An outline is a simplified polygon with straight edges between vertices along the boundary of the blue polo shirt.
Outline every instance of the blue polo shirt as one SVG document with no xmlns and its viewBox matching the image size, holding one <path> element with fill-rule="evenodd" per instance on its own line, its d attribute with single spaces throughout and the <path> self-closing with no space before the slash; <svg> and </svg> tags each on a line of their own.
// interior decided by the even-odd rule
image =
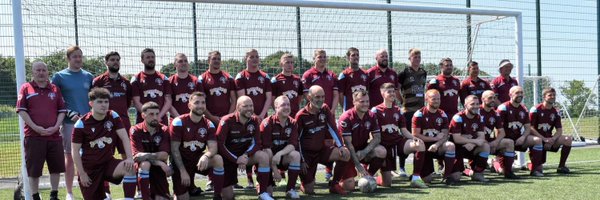
<svg viewBox="0 0 600 200">
<path fill-rule="evenodd" d="M 72 71 L 67 68 L 60 71 L 54 74 L 52 78 L 52 83 L 59 87 L 64 98 L 67 109 L 75 111 L 83 115 L 90 111 L 88 93 L 91 87 L 94 76 L 89 72 L 82 69 L 77 72 Z M 67 116 L 64 120 L 65 124 L 66 123 L 74 124 Z"/>
</svg>

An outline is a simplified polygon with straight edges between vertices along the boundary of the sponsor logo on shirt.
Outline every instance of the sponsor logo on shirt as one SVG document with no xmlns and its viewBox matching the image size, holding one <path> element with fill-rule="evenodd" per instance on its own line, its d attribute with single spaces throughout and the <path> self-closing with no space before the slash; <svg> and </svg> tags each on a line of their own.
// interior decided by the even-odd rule
<svg viewBox="0 0 600 200">
<path fill-rule="evenodd" d="M 91 148 L 95 148 L 93 147 L 98 146 L 99 149 L 103 149 L 106 146 L 105 143 L 107 144 L 111 144 L 112 142 L 112 138 L 108 137 L 102 137 L 100 138 L 96 138 L 98 139 L 89 142 Z"/>
</svg>

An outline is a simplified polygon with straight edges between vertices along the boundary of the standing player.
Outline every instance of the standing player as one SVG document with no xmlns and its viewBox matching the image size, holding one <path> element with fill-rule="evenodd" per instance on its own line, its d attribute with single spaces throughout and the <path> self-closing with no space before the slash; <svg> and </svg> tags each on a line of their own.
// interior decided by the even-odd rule
<svg viewBox="0 0 600 200">
<path fill-rule="evenodd" d="M 120 66 L 120 56 L 118 52 L 111 51 L 104 58 L 107 71 L 95 78 L 92 83 L 93 87 L 102 87 L 107 89 L 111 94 L 109 105 L 109 109 L 110 109 L 118 113 L 126 131 L 130 131 L 131 123 L 129 119 L 128 110 L 131 105 L 132 95 L 130 82 L 126 78 L 119 74 Z M 125 159 L 125 152 L 117 137 L 116 145 L 117 149 L 122 159 Z M 105 191 L 107 192 L 107 198 L 110 198 L 109 182 L 104 182 Z"/>
<path fill-rule="evenodd" d="M 174 118 L 182 114 L 190 113 L 189 112 L 188 102 L 192 93 L 196 91 L 203 91 L 198 81 L 197 77 L 189 73 L 190 67 L 188 60 L 186 55 L 182 53 L 178 53 L 175 55 L 174 66 L 177 72 L 177 73 L 169 77 L 169 82 L 171 87 L 172 95 L 172 106 L 170 110 L 170 117 Z"/>
<path fill-rule="evenodd" d="M 300 79 L 298 75 L 293 74 L 294 68 L 294 58 L 290 53 L 286 53 L 281 56 L 280 61 L 280 67 L 282 68 L 282 72 L 275 76 L 271 78 L 272 92 L 273 96 L 276 97 L 283 95 L 287 96 L 290 102 L 291 111 L 289 115 L 290 116 L 294 117 L 300 108 L 300 104 L 302 97 L 304 89 Z"/>
<path fill-rule="evenodd" d="M 298 151 L 298 133 L 297 124 L 295 123 L 290 115 L 291 109 L 290 100 L 285 96 L 280 96 L 275 99 L 274 103 L 275 113 L 262 121 L 260 127 L 262 146 L 263 150 L 271 157 L 271 165 L 272 175 L 275 183 L 279 182 L 282 178 L 278 170 L 288 170 L 288 177 L 286 189 L 286 197 L 294 199 L 300 199 L 299 195 L 296 191 L 296 182 L 300 172 L 300 155 Z"/>
<path fill-rule="evenodd" d="M 499 104 L 501 104 L 510 100 L 509 90 L 513 87 L 519 85 L 515 78 L 510 77 L 511 72 L 513 68 L 513 64 L 507 59 L 503 59 L 500 63 L 498 67 L 499 69 L 500 75 L 494 79 L 491 83 L 491 87 L 494 92 L 498 96 Z"/>
<path fill-rule="evenodd" d="M 71 153 L 71 136 L 73 132 L 74 123 L 82 116 L 79 114 L 87 113 L 90 111 L 88 95 L 94 78 L 92 74 L 83 69 L 83 61 L 82 50 L 77 46 L 72 46 L 67 49 L 66 53 L 68 64 L 67 68 L 56 73 L 54 75 L 52 79 L 52 84 L 56 85 L 60 90 L 63 96 L 68 111 L 61 127 L 60 130 L 62 136 L 65 155 L 65 183 L 67 192 L 66 199 L 69 200 L 73 199 L 72 190 L 74 175 L 74 168 L 73 159 Z"/>
<path fill-rule="evenodd" d="M 444 175 L 445 183 L 449 185 L 454 185 L 460 177 L 460 172 L 453 169 L 456 163 L 455 152 L 455 146 L 453 142 L 448 141 L 449 137 L 448 132 L 448 118 L 445 112 L 439 108 L 440 106 L 440 93 L 436 90 L 428 90 L 425 94 L 426 106 L 416 112 L 412 120 L 412 132 L 414 136 L 424 141 L 427 151 L 425 158 L 425 162 L 422 169 L 421 174 L 425 176 L 423 180 L 429 184 L 432 180 L 432 174 L 434 171 L 432 159 L 437 158 L 443 159 L 445 164 Z"/>
<path fill-rule="evenodd" d="M 452 75 L 453 71 L 453 64 L 451 58 L 444 58 L 439 61 L 439 66 L 441 69 L 441 74 L 432 79 L 427 86 L 427 90 L 434 89 L 438 91 L 441 95 L 441 101 L 440 108 L 449 116 L 454 116 L 458 111 L 458 107 L 459 97 L 458 93 L 460 89 L 460 80 Z"/>
<path fill-rule="evenodd" d="M 557 169 L 557 173 L 566 174 L 570 173 L 570 170 L 565 165 L 567 159 L 569 155 L 573 138 L 570 136 L 564 136 L 562 133 L 562 128 L 561 117 L 554 106 L 556 99 L 556 93 L 555 89 L 550 87 L 551 88 L 546 88 L 542 91 L 543 99 L 543 103 L 537 105 L 531 108 L 529 116 L 531 121 L 531 132 L 542 139 L 544 147 L 543 158 L 543 164 L 546 160 L 546 151 L 557 152 L 560 147 L 562 146 L 559 165 Z M 553 136 L 552 132 L 555 127 L 556 131 Z M 542 167 L 541 165 L 538 170 L 541 171 Z"/>
<path fill-rule="evenodd" d="M 468 95 L 465 100 L 465 110 L 464 110 L 453 116 L 453 117 L 449 126 L 449 131 L 451 135 L 451 140 L 457 145 L 457 163 L 458 171 L 463 171 L 464 169 L 463 158 L 467 158 L 470 160 L 471 168 L 475 172 L 470 179 L 481 182 L 488 182 L 489 180 L 485 178 L 483 172 L 485 169 L 490 150 L 490 146 L 485 139 L 484 128 L 479 112 L 480 106 L 478 97 L 474 95 Z"/>
<path fill-rule="evenodd" d="M 505 137 L 505 133 L 502 120 L 499 115 L 494 109 L 497 105 L 497 97 L 493 91 L 489 90 L 482 93 L 482 103 L 481 108 L 479 111 L 484 127 L 484 133 L 487 141 L 490 147 L 490 154 L 497 155 L 499 162 L 495 160 L 493 161 L 494 165 L 494 170 L 503 174 L 506 179 L 519 179 L 520 177 L 515 175 L 512 171 L 512 167 L 515 155 L 514 148 L 514 141 Z"/>
<path fill-rule="evenodd" d="M 173 186 L 174 194 L 176 199 L 189 199 L 188 191 L 190 190 L 196 173 L 207 175 L 212 171 L 212 179 L 215 185 L 214 190 L 213 199 L 221 199 L 221 191 L 223 184 L 223 180 L 224 170 L 222 157 L 217 154 L 218 150 L 215 133 L 216 129 L 213 123 L 203 116 L 206 110 L 206 98 L 204 94 L 200 92 L 195 92 L 190 95 L 188 106 L 189 112 L 174 118 L 169 128 L 171 144 L 171 160 L 175 165 L 173 178 Z"/>
<path fill-rule="evenodd" d="M 468 65 L 468 70 L 469 76 L 462 81 L 460 88 L 459 93 L 461 104 L 464 104 L 465 98 L 469 95 L 476 95 L 480 100 L 483 92 L 487 90 L 492 90 L 488 82 L 484 80 L 479 77 L 479 68 L 478 63 L 474 61 L 470 61 Z"/>
<path fill-rule="evenodd" d="M 271 106 L 272 100 L 271 83 L 268 74 L 259 69 L 260 61 L 258 53 L 256 49 L 252 49 L 246 52 L 245 60 L 246 64 L 246 69 L 240 72 L 236 75 L 235 82 L 238 97 L 246 95 L 252 99 L 254 106 L 254 112 L 260 119 L 264 119 L 267 115 L 268 111 Z"/>
<path fill-rule="evenodd" d="M 381 49 L 376 52 L 375 58 L 378 64 L 370 68 L 367 71 L 369 83 L 368 90 L 369 91 L 370 107 L 377 106 L 383 102 L 383 98 L 379 91 L 380 87 L 385 83 L 391 83 L 397 86 L 398 82 L 398 77 L 396 72 L 392 68 L 388 68 L 388 54 L 385 49 Z M 401 99 L 400 98 L 399 94 L 397 99 Z"/>
<path fill-rule="evenodd" d="M 385 148 L 380 145 L 381 140 L 380 129 L 376 115 L 369 111 L 369 100 L 368 93 L 364 90 L 359 90 L 352 93 L 354 106 L 342 114 L 339 120 L 338 129 L 342 134 L 344 142 L 350 153 L 351 160 L 344 162 L 337 162 L 334 170 L 333 185 L 338 183 L 347 191 L 353 191 L 355 187 L 355 182 L 354 178 L 358 175 L 362 177 L 367 176 L 374 176 L 384 163 L 387 152 Z M 368 171 L 362 164 L 368 164 Z"/>
<path fill-rule="evenodd" d="M 133 76 L 131 80 L 133 101 L 135 107 L 137 111 L 136 123 L 140 123 L 144 120 L 142 117 L 142 105 L 151 101 L 157 103 L 159 107 L 159 116 L 160 123 L 168 124 L 167 115 L 172 105 L 172 100 L 171 95 L 172 93 L 170 84 L 167 76 L 155 70 L 155 53 L 153 49 L 147 48 L 141 52 L 141 61 L 144 65 L 144 70 L 141 72 Z"/>
<path fill-rule="evenodd" d="M 387 154 L 385 160 L 385 166 L 382 167 L 381 172 L 381 179 L 378 179 L 378 184 L 386 187 L 390 187 L 392 183 L 392 172 L 396 170 L 396 157 L 405 158 L 411 153 L 414 153 L 413 163 L 414 161 L 413 174 L 411 180 L 411 187 L 422 188 L 428 188 L 420 177 L 424 161 L 425 151 L 425 146 L 422 140 L 416 138 L 407 130 L 405 118 L 402 115 L 402 111 L 398 106 L 394 105 L 396 97 L 396 89 L 393 83 L 386 83 L 381 86 L 380 91 L 384 101 L 383 103 L 372 108 L 371 112 L 375 113 L 381 130 L 381 144 L 385 147 Z"/>
<path fill-rule="evenodd" d="M 331 112 L 335 115 L 335 111 L 337 107 L 339 96 L 338 81 L 336 77 L 334 72 L 328 69 L 327 68 L 328 59 L 325 50 L 321 49 L 316 49 L 313 54 L 314 66 L 309 69 L 304 73 L 302 77 L 302 81 L 304 86 L 304 94 L 308 93 L 309 88 L 314 85 L 320 86 L 325 92 L 325 99 L 324 103 L 330 108 L 331 108 Z"/>
<path fill-rule="evenodd" d="M 92 108 L 90 112 L 82 116 L 75 124 L 72 136 L 72 153 L 74 162 L 78 172 L 80 189 L 84 199 L 103 199 L 106 197 L 103 185 L 104 180 L 117 184 L 123 180 L 123 187 L 125 199 L 132 200 L 135 194 L 136 178 L 134 168 L 134 163 L 127 133 L 122 124 L 122 121 L 117 113 L 109 109 L 109 104 L 110 92 L 104 88 L 94 88 L 89 93 L 89 103 Z M 115 145 L 123 145 L 126 157 L 124 160 L 117 159 L 113 158 Z M 122 144 L 115 144 L 119 140 Z"/>
<path fill-rule="evenodd" d="M 424 92 L 427 77 L 427 73 L 424 69 L 420 67 L 421 63 L 421 51 L 416 48 L 411 48 L 409 51 L 409 56 L 410 66 L 404 69 L 402 72 L 398 73 L 398 79 L 399 87 L 402 92 L 403 105 L 402 110 L 404 113 L 405 122 L 411 122 L 415 112 L 424 106 Z M 405 170 L 405 160 L 407 155 L 400 155 L 400 168 L 398 176 L 405 177 L 407 176 Z M 410 132 L 412 127 L 409 125 L 405 127 Z"/>
<path fill-rule="evenodd" d="M 500 116 L 506 134 L 506 138 L 513 140 L 515 142 L 514 146 L 516 151 L 527 151 L 527 148 L 531 147 L 530 152 L 530 158 L 533 166 L 530 175 L 539 177 L 544 175 L 541 170 L 542 164 L 543 148 L 542 139 L 534 134 L 530 134 L 531 130 L 530 125 L 529 114 L 525 106 L 521 104 L 523 97 L 523 89 L 519 86 L 515 86 L 510 89 L 510 100 L 498 106 L 497 111 Z M 505 167 L 505 171 L 509 167 Z"/>
<path fill-rule="evenodd" d="M 261 146 L 260 134 L 258 128 L 260 123 L 254 113 L 254 106 L 251 98 L 247 96 L 240 96 L 237 101 L 236 111 L 223 117 L 219 125 L 216 133 L 218 144 L 219 154 L 224 157 L 225 174 L 222 195 L 223 199 L 234 199 L 233 189 L 233 185 L 237 184 L 237 170 L 243 171 L 249 166 L 258 165 L 257 179 L 259 184 L 259 199 L 264 200 L 271 200 L 273 199 L 267 191 L 270 181 L 270 171 L 269 158 L 267 154 L 260 150 Z"/>
<path fill-rule="evenodd" d="M 24 142 L 25 158 L 27 171 L 32 197 L 35 200 L 41 200 L 38 192 L 39 178 L 42 174 L 43 166 L 46 161 L 50 175 L 51 190 L 50 200 L 58 200 L 58 185 L 61 173 L 65 172 L 64 157 L 64 152 L 62 144 L 62 139 L 59 132 L 60 127 L 67 111 L 65 107 L 63 98 L 58 87 L 50 83 L 48 79 L 48 72 L 46 64 L 42 62 L 36 62 L 32 64 L 32 81 L 22 85 L 20 89 L 16 106 L 16 111 L 25 123 L 24 131 L 25 135 Z"/>
<path fill-rule="evenodd" d="M 166 163 L 168 159 L 168 155 L 170 150 L 168 127 L 159 122 L 160 108 L 158 104 L 154 102 L 147 102 L 142 107 L 142 116 L 144 120 L 132 127 L 130 131 L 131 143 L 131 147 L 139 174 L 140 189 L 143 200 L 154 199 L 170 199 L 167 177 L 172 174 L 172 170 Z"/>
<path fill-rule="evenodd" d="M 340 104 L 345 112 L 350 109 L 354 106 L 352 97 L 354 92 L 360 90 L 367 91 L 368 83 L 369 85 L 368 77 L 365 70 L 361 69 L 359 66 L 359 49 L 352 47 L 347 50 L 346 57 L 349 63 L 349 67 L 344 70 L 340 74 L 338 78 L 339 92 L 340 100 Z"/>
<path fill-rule="evenodd" d="M 305 194 L 314 194 L 315 177 L 318 164 L 340 161 L 347 162 L 350 158 L 349 151 L 344 145 L 342 137 L 335 129 L 335 120 L 331 111 L 328 106 L 324 104 L 325 94 L 322 87 L 314 85 L 308 89 L 307 98 L 308 102 L 306 106 L 297 113 L 295 120 L 298 125 L 299 135 L 299 148 L 302 160 L 302 172 L 300 177 L 302 182 L 301 189 Z M 330 192 L 344 195 L 347 192 L 338 184 L 334 184 L 330 183 Z M 334 141 L 325 140 L 328 136 Z"/>
</svg>

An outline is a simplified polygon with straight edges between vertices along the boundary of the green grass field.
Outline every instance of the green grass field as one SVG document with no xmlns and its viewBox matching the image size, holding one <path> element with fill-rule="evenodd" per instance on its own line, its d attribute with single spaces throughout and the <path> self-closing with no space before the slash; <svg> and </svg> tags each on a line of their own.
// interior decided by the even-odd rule
<svg viewBox="0 0 600 200">
<path fill-rule="evenodd" d="M 505 180 L 499 176 L 486 173 L 487 177 L 491 179 L 490 183 L 484 185 L 474 182 L 464 180 L 459 186 L 447 186 L 436 181 L 427 189 L 413 189 L 408 186 L 408 181 L 402 180 L 394 180 L 392 188 L 378 188 L 375 193 L 365 194 L 356 191 L 344 197 L 329 194 L 323 181 L 323 172 L 318 172 L 316 191 L 318 195 L 310 196 L 301 195 L 302 198 L 319 199 L 369 199 L 373 198 L 382 199 L 498 199 L 593 199 L 597 198 L 598 182 L 600 175 L 600 148 L 578 148 L 573 150 L 567 164 L 574 173 L 567 175 L 559 175 L 554 172 L 559 158 L 559 154 L 553 153 L 548 154 L 548 161 L 545 167 L 546 177 L 536 178 L 526 176 L 527 172 L 521 171 L 516 173 L 524 178 L 520 180 Z M 236 199 L 256 199 L 256 195 L 249 191 L 240 192 L 236 191 Z M 114 198 L 122 198 L 122 190 L 120 186 L 111 186 Z M 0 199 L 12 199 L 12 190 L 0 190 Z M 275 193 L 275 198 L 285 198 L 283 188 L 278 187 Z M 50 190 L 42 190 L 42 197 L 47 198 Z M 205 186 L 205 180 L 196 180 L 198 186 Z M 76 197 L 81 197 L 79 189 L 74 189 Z M 212 195 L 206 195 L 195 199 L 209 199 Z M 65 193 L 64 189 L 61 189 L 59 197 L 63 198 Z M 240 183 L 245 184 L 245 179 L 240 179 Z M 407 165 L 408 169 L 413 166 Z"/>
</svg>

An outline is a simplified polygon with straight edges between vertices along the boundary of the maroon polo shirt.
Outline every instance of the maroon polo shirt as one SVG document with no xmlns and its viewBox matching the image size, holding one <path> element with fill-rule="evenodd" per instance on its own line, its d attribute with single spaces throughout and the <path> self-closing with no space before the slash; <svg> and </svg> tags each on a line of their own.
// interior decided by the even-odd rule
<svg viewBox="0 0 600 200">
<path fill-rule="evenodd" d="M 281 73 L 271 78 L 272 93 L 274 98 L 277 98 L 278 96 L 285 95 L 289 98 L 291 106 L 291 111 L 290 116 L 295 116 L 300 108 L 300 104 L 304 90 L 301 80 L 297 75 L 287 76 Z"/>
<path fill-rule="evenodd" d="M 106 72 L 93 79 L 92 83 L 93 87 L 99 87 L 106 88 L 111 94 L 109 101 L 109 109 L 110 109 L 118 113 L 120 117 L 127 120 L 129 119 L 128 110 L 131 105 L 132 101 L 132 86 L 130 82 L 124 77 L 120 75 L 115 79 L 110 78 L 109 72 Z"/>
<path fill-rule="evenodd" d="M 204 117 L 201 118 L 199 122 L 193 122 L 189 113 L 178 116 L 173 119 L 169 127 L 170 141 L 177 141 L 181 143 L 178 149 L 184 162 L 195 165 L 203 154 L 209 140 L 216 141 L 216 135 L 215 137 L 216 128 L 212 122 Z"/>
<path fill-rule="evenodd" d="M 159 127 L 156 128 L 156 132 L 151 135 L 144 120 L 143 122 L 139 123 L 132 127 L 130 133 L 132 153 L 134 156 L 138 153 L 152 153 L 163 152 L 170 153 L 170 141 L 168 131 L 168 127 L 162 124 L 159 124 Z"/>
<path fill-rule="evenodd" d="M 343 107 L 344 111 L 348 110 L 354 107 L 353 104 L 353 98 L 352 96 L 353 92 L 361 90 L 367 91 L 369 83 L 368 76 L 365 70 L 359 68 L 359 69 L 355 71 L 350 68 L 346 68 L 338 77 L 338 90 L 343 93 L 342 99 L 343 97 Z"/>
<path fill-rule="evenodd" d="M 325 68 L 323 72 L 319 72 L 316 67 L 312 67 L 305 72 L 302 77 L 302 82 L 304 86 L 304 92 L 308 92 L 309 88 L 314 85 L 318 85 L 318 86 L 322 87 L 325 93 L 325 100 L 324 102 L 327 106 L 332 107 L 334 103 L 338 103 L 333 101 L 333 94 L 338 91 L 338 81 L 336 77 L 334 72 Z"/>
<path fill-rule="evenodd" d="M 280 151 L 284 149 L 288 145 L 293 145 L 296 151 L 298 148 L 298 128 L 292 117 L 287 116 L 289 117 L 282 127 L 281 122 L 278 115 L 274 114 L 263 120 L 260 126 L 261 139 L 262 143 L 262 149 L 270 149 L 275 154 Z"/>
<path fill-rule="evenodd" d="M 196 76 L 190 74 L 185 78 L 181 78 L 176 74 L 168 78 L 171 86 L 172 96 L 172 105 L 175 109 L 180 115 L 187 113 L 189 113 L 188 102 L 190 99 L 190 95 L 194 92 L 199 91 L 203 91 L 203 90 Z"/>
<path fill-rule="evenodd" d="M 542 136 L 547 137 L 552 137 L 552 132 L 554 128 L 562 128 L 561 116 L 559 114 L 556 108 L 546 109 L 542 103 L 530 108 L 530 112 L 529 116 L 532 127 L 539 132 Z"/>
<path fill-rule="evenodd" d="M 484 125 L 484 131 L 486 138 L 487 141 L 490 142 L 496 139 L 496 137 L 494 129 L 502 129 L 503 127 L 502 121 L 500 118 L 499 114 L 493 109 L 492 108 L 489 112 L 484 110 L 483 105 L 480 109 L 480 116 L 482 121 Z"/>
<path fill-rule="evenodd" d="M 270 78 L 267 74 L 260 70 L 256 72 L 252 73 L 245 69 L 237 74 L 235 80 L 236 90 L 245 90 L 244 94 L 248 96 L 252 99 L 254 108 L 254 113 L 259 116 L 263 109 L 267 99 L 266 94 L 267 92 L 271 92 L 271 83 Z"/>
<path fill-rule="evenodd" d="M 524 125 L 530 123 L 529 118 L 529 114 L 527 110 L 524 105 L 519 105 L 518 107 L 514 107 L 510 102 L 506 102 L 498 106 L 497 111 L 503 124 L 504 129 L 506 134 L 506 138 L 512 139 L 516 141 L 524 132 Z"/>
<path fill-rule="evenodd" d="M 449 123 L 448 117 L 444 111 L 438 108 L 434 113 L 430 112 L 427 107 L 424 107 L 415 112 L 412 119 L 412 126 L 413 130 L 416 128 L 420 128 L 421 132 L 416 134 L 421 134 L 425 136 L 431 137 L 435 137 L 439 134 L 441 134 L 443 129 L 448 129 Z"/>
<path fill-rule="evenodd" d="M 464 101 L 467 96 L 472 95 L 476 95 L 479 99 L 480 103 L 482 102 L 481 99 L 483 91 L 484 92 L 487 90 L 492 90 L 490 84 L 486 81 L 480 78 L 476 79 L 478 80 L 474 80 L 470 77 L 468 77 L 462 81 L 460 88 L 459 93 L 461 104 L 464 104 Z"/>
<path fill-rule="evenodd" d="M 307 151 L 311 153 L 320 153 L 320 152 L 325 144 L 325 139 L 333 139 L 333 146 L 340 147 L 344 146 L 343 139 L 340 133 L 336 129 L 335 120 L 331 111 L 327 105 L 324 104 L 317 114 L 311 114 L 308 110 L 308 105 L 301 109 L 296 116 L 295 120 L 298 125 L 300 146 L 299 144 L 301 154 Z"/>
<path fill-rule="evenodd" d="M 440 108 L 449 116 L 453 116 L 458 113 L 458 107 L 460 84 L 460 80 L 453 76 L 447 77 L 443 75 L 438 75 L 437 77 L 431 80 L 427 86 L 427 90 L 432 89 L 438 90 L 440 94 L 441 100 Z"/>
<path fill-rule="evenodd" d="M 392 69 L 388 67 L 384 72 L 380 66 L 376 65 L 367 70 L 369 84 L 368 89 L 369 93 L 370 107 L 375 107 L 383 102 L 383 98 L 380 92 L 380 87 L 385 83 L 393 83 L 398 89 L 398 76 L 396 72 Z"/>
<path fill-rule="evenodd" d="M 356 108 L 352 108 L 341 115 L 339 119 L 338 128 L 339 132 L 341 132 L 343 137 L 351 137 L 353 147 L 357 150 L 361 150 L 368 146 L 368 142 L 372 132 L 374 134 L 380 132 L 380 128 L 378 123 L 375 114 L 369 111 L 366 112 L 361 119 L 357 113 Z"/>
<path fill-rule="evenodd" d="M 507 79 L 501 76 L 497 76 L 491 83 L 491 87 L 497 96 L 499 101 L 502 103 L 506 102 L 510 100 L 509 92 L 510 88 L 514 86 L 518 86 L 518 81 L 510 76 L 509 79 Z"/>
<path fill-rule="evenodd" d="M 226 72 L 222 71 L 218 72 L 220 73 L 212 74 L 208 70 L 200 76 L 199 80 L 205 93 L 207 97 L 206 99 L 207 109 L 211 114 L 220 117 L 222 117 L 229 114 L 229 110 L 231 105 L 230 98 L 231 92 L 235 93 L 235 84 L 233 78 Z"/>
<path fill-rule="evenodd" d="M 403 138 L 401 130 L 402 128 L 406 128 L 406 120 L 402 113 L 400 108 L 395 105 L 388 109 L 383 102 L 375 107 L 374 106 L 371 110 L 375 115 L 380 126 L 382 139 L 381 142 L 382 145 L 394 145 Z"/>
<path fill-rule="evenodd" d="M 238 112 L 235 112 L 222 117 L 216 133 L 219 149 L 219 153 L 227 162 L 236 163 L 239 156 L 243 155 L 245 152 L 248 156 L 252 156 L 255 152 L 261 149 L 261 143 L 259 129 L 259 122 L 257 117 L 253 116 L 244 124 L 240 121 Z"/>
<path fill-rule="evenodd" d="M 476 115 L 472 118 L 471 119 L 467 117 L 466 111 L 462 111 L 453 116 L 449 126 L 449 133 L 452 134 L 458 134 L 463 135 L 465 136 L 470 135 L 471 138 L 474 139 L 478 137 L 478 132 L 483 132 L 483 128 L 484 126 L 479 115 Z"/>
<path fill-rule="evenodd" d="M 161 109 L 164 105 L 165 101 L 165 95 L 171 95 L 172 93 L 171 87 L 168 78 L 164 75 L 157 71 L 153 74 L 148 74 L 141 72 L 132 77 L 131 83 L 132 87 L 132 97 L 139 96 L 141 104 L 143 104 L 152 101 L 158 104 Z M 137 116 L 136 120 L 139 124 L 143 120 L 140 112 L 137 112 Z"/>
<path fill-rule="evenodd" d="M 92 112 L 90 112 L 81 117 L 74 125 L 74 129 L 72 135 L 72 142 L 75 143 L 81 144 L 81 156 L 83 167 L 86 169 L 96 169 L 101 168 L 108 162 L 113 159 L 115 147 L 117 145 L 123 145 L 121 144 L 116 144 L 122 140 L 118 140 L 118 135 L 116 131 L 124 128 L 121 120 L 119 116 L 115 111 L 108 110 L 103 120 L 97 120 L 93 118 Z"/>
<path fill-rule="evenodd" d="M 67 112 L 65 105 L 65 103 L 59 88 L 48 81 L 47 86 L 43 88 L 40 87 L 33 81 L 22 84 L 16 104 L 16 112 L 24 111 L 27 112 L 33 122 L 37 125 L 44 128 L 54 127 L 58 119 L 58 114 Z M 26 137 L 33 137 L 42 138 L 50 140 L 60 140 L 61 138 L 59 131 L 56 132 L 49 136 L 42 136 L 33 130 L 29 125 L 25 124 L 24 131 Z"/>
</svg>

